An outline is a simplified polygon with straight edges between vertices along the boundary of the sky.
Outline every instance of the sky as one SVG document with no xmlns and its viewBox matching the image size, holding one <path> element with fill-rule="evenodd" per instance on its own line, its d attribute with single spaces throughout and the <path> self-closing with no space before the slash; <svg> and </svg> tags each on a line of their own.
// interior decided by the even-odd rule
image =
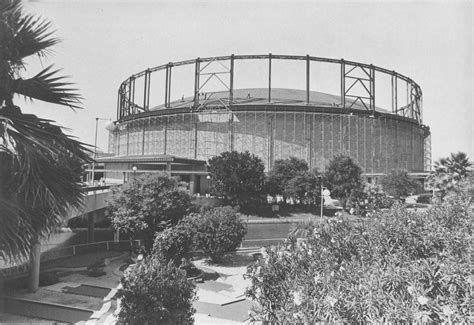
<svg viewBox="0 0 474 325">
<path fill-rule="evenodd" d="M 30 57 L 24 77 L 30 77 L 52 63 L 73 81 L 83 97 L 83 109 L 74 111 L 68 108 L 39 102 L 19 102 L 24 111 L 55 120 L 61 126 L 70 129 L 69 133 L 90 144 L 94 143 L 96 117 L 115 120 L 116 116 L 117 94 L 119 84 L 134 73 L 169 62 L 203 57 L 236 54 L 286 54 L 338 58 L 372 64 L 407 75 L 419 84 L 423 92 L 423 123 L 430 127 L 432 135 L 432 153 L 433 161 L 452 152 L 463 151 L 473 160 L 474 156 L 472 124 L 474 115 L 472 98 L 473 90 L 473 4 L 468 1 L 238 1 L 115 1 L 48 0 L 42 1 L 25 1 L 24 8 L 26 12 L 39 15 L 50 20 L 61 41 L 47 58 Z M 98 131 L 98 147 L 106 152 L 108 140 L 107 121 L 99 120 Z"/>
</svg>

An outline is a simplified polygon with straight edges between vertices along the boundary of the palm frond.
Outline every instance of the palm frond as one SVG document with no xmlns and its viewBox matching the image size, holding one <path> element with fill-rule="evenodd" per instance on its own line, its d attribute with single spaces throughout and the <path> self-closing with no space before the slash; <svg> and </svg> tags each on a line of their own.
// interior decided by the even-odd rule
<svg viewBox="0 0 474 325">
<path fill-rule="evenodd" d="M 18 108 L 0 108 L 0 115 L 8 124 L 7 133 L 15 147 L 15 154 L 0 151 L 0 158 L 3 158 L 0 168 L 0 203 L 1 219 L 6 225 L 0 232 L 0 247 L 2 251 L 0 257 L 12 256 L 25 257 L 24 253 L 29 251 L 30 244 L 35 235 L 45 237 L 62 222 L 62 218 L 66 215 L 70 208 L 77 208 L 81 206 L 84 196 L 81 185 L 78 181 L 75 167 L 91 160 L 87 154 L 91 152 L 86 145 L 65 134 L 61 128 L 44 119 L 39 118 L 31 114 L 22 114 Z M 15 204 L 9 205 L 8 193 L 15 193 Z M 13 162 L 8 166 L 6 156 Z M 1 178 L 8 179 L 8 184 Z"/>
<path fill-rule="evenodd" d="M 23 15 L 22 10 L 21 1 L 12 1 L 4 0 L 0 2 L 0 24 L 1 36 L 0 57 L 4 60 L 9 61 L 16 65 L 22 65 L 22 59 L 28 56 L 35 54 L 43 56 L 47 53 L 47 49 L 60 41 L 57 38 L 53 37 L 54 31 L 50 22 L 45 19 L 35 17 L 31 15 Z"/>
<path fill-rule="evenodd" d="M 17 12 L 21 10 L 22 6 L 21 0 L 0 0 L 0 16 L 6 15 L 6 14 L 14 12 Z"/>
<path fill-rule="evenodd" d="M 14 93 L 23 95 L 30 98 L 52 103 L 71 107 L 73 109 L 79 109 L 82 98 L 79 94 L 76 93 L 74 88 L 69 88 L 69 86 L 73 84 L 62 81 L 66 78 L 62 76 L 61 77 L 55 76 L 59 70 L 52 70 L 52 66 L 49 66 L 31 79 L 17 79 L 13 81 L 12 90 Z"/>
<path fill-rule="evenodd" d="M 47 53 L 47 49 L 59 42 L 59 39 L 53 37 L 54 31 L 52 28 L 51 22 L 45 19 L 37 19 L 29 14 L 20 18 L 18 29 L 13 41 L 14 47 L 11 52 L 11 60 L 14 61 L 20 60 L 31 55 L 35 54 L 43 56 Z"/>
</svg>

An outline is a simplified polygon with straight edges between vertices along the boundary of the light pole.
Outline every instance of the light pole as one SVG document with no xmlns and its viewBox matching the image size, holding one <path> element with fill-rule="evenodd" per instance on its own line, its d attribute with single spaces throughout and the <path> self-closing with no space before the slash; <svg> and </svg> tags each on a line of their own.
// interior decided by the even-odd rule
<svg viewBox="0 0 474 325">
<path fill-rule="evenodd" d="M 94 153 L 92 165 L 91 186 L 92 185 L 94 185 L 95 169 L 95 163 L 97 156 L 97 145 L 98 127 L 98 121 L 101 120 L 111 121 L 111 119 L 101 118 L 97 117 L 95 118 L 96 120 L 95 136 L 94 147 Z"/>
<path fill-rule="evenodd" d="M 208 187 L 206 195 L 206 197 L 210 196 L 210 190 L 211 180 L 211 176 L 209 175 L 207 175 L 206 178 L 208 182 Z"/>
<path fill-rule="evenodd" d="M 134 182 L 136 178 L 136 173 L 138 169 L 136 166 L 133 166 L 132 168 L 133 174 L 134 176 L 133 177 Z"/>
</svg>

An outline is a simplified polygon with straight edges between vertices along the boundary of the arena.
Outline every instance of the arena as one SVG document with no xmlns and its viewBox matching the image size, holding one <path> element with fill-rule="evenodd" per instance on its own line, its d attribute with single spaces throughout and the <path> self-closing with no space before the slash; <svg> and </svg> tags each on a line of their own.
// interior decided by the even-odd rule
<svg viewBox="0 0 474 325">
<path fill-rule="evenodd" d="M 351 156 L 362 168 L 366 177 L 370 180 L 396 169 L 405 169 L 414 175 L 422 175 L 431 165 L 429 128 L 422 123 L 422 91 L 418 84 L 404 75 L 372 65 L 352 61 L 306 56 L 266 55 L 234 55 L 190 60 L 170 63 L 137 73 L 121 83 L 118 94 L 117 121 L 109 129 L 109 151 L 113 156 L 99 159 L 107 179 L 126 179 L 135 173 L 155 172 L 163 169 L 191 183 L 191 191 L 205 193 L 207 189 L 205 162 L 212 157 L 228 150 L 248 151 L 260 157 L 268 171 L 276 160 L 293 156 L 306 160 L 310 167 L 323 171 L 331 158 L 339 154 Z M 265 66 L 264 75 L 264 87 L 246 87 L 245 80 L 238 89 L 235 82 L 238 75 L 249 71 L 246 65 L 257 61 Z M 277 87 L 285 78 L 290 83 L 295 74 L 298 79 L 298 89 Z M 327 80 L 333 80 L 337 88 L 330 93 L 323 91 Z M 291 68 L 283 69 L 287 64 L 295 64 Z M 181 68 L 179 79 L 176 71 Z M 278 79 L 275 66 L 279 69 Z"/>
</svg>

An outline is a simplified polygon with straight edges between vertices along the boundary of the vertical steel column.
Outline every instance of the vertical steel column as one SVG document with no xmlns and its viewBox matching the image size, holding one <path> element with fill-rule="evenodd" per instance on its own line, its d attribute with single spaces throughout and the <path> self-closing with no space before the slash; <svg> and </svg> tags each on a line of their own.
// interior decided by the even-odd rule
<svg viewBox="0 0 474 325">
<path fill-rule="evenodd" d="M 406 115 L 404 116 L 411 116 L 409 115 L 410 111 L 410 88 L 409 90 L 410 85 L 407 80 L 406 84 L 407 82 L 407 102 Z"/>
<path fill-rule="evenodd" d="M 171 89 L 171 77 L 172 67 L 172 63 L 169 63 L 167 68 L 169 69 L 167 85 L 168 85 L 168 89 L 167 93 L 168 97 L 167 99 L 168 107 L 167 105 L 168 109 L 170 107 Z"/>
<path fill-rule="evenodd" d="M 341 65 L 341 104 L 342 108 L 345 108 L 345 91 L 346 93 L 345 86 L 345 63 L 344 59 L 341 59 L 340 63 Z"/>
<path fill-rule="evenodd" d="M 150 87 L 151 83 L 151 71 L 148 70 L 148 79 L 147 96 L 146 108 L 147 112 L 149 110 L 150 102 L 150 91 L 151 85 Z"/>
<path fill-rule="evenodd" d="M 165 100 L 164 105 L 165 103 L 165 108 L 169 107 L 168 106 L 168 101 L 167 103 L 168 97 L 168 89 L 169 73 L 169 67 L 167 64 L 166 68 L 165 83 Z"/>
<path fill-rule="evenodd" d="M 397 107 L 398 103 L 397 105 L 397 76 L 395 71 L 393 71 L 392 74 L 391 82 L 392 84 L 392 113 L 396 113 L 398 108 Z"/>
<path fill-rule="evenodd" d="M 268 78 L 269 76 L 268 85 L 268 102 L 271 102 L 271 69 L 272 55 L 270 52 L 269 57 L 269 67 Z"/>
<path fill-rule="evenodd" d="M 306 104 L 309 104 L 310 100 L 310 59 L 308 54 L 306 57 Z"/>
<path fill-rule="evenodd" d="M 148 84 L 149 70 L 147 69 L 144 76 L 144 88 L 143 105 L 143 109 L 146 111 L 148 111 L 147 102 L 148 88 L 149 90 Z"/>
<path fill-rule="evenodd" d="M 199 79 L 200 75 L 200 58 L 198 57 L 195 62 L 195 74 L 194 93 L 194 103 L 193 108 L 196 109 L 199 105 L 199 83 L 200 83 Z"/>
<path fill-rule="evenodd" d="M 370 79 L 370 103 L 370 108 L 372 112 L 372 114 L 375 114 L 375 70 L 372 64 L 370 66 L 370 73 L 369 71 Z"/>
<path fill-rule="evenodd" d="M 132 81 L 132 92 L 131 96 L 132 100 L 131 99 L 132 108 L 132 112 L 135 113 L 136 113 L 135 108 L 135 101 L 134 103 L 135 95 L 135 78 L 133 78 Z"/>
<path fill-rule="evenodd" d="M 232 105 L 233 103 L 233 99 L 234 81 L 234 54 L 232 54 L 230 60 L 230 79 L 229 98 L 229 104 Z"/>
<path fill-rule="evenodd" d="M 415 113 L 414 110 L 414 104 L 413 95 L 412 84 L 409 82 L 407 83 L 408 87 L 410 111 L 410 117 L 413 118 L 414 118 Z"/>
</svg>

